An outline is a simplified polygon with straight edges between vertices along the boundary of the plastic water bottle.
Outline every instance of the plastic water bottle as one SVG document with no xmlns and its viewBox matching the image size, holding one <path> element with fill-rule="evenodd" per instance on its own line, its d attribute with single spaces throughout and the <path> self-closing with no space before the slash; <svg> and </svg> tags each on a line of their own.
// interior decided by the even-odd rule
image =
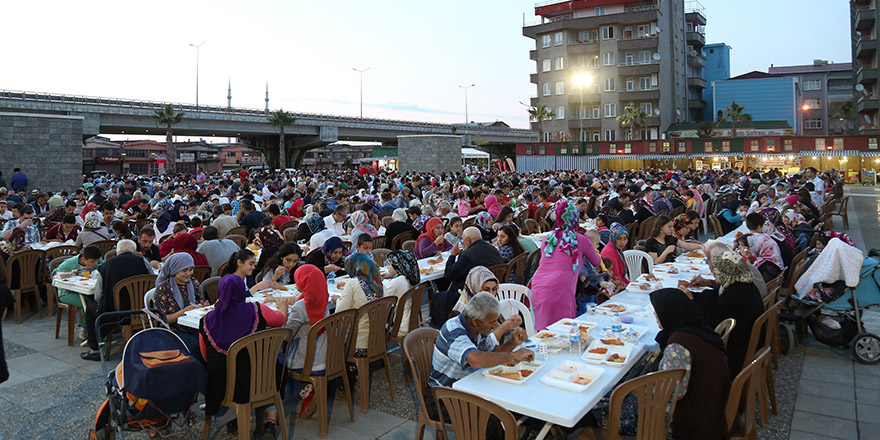
<svg viewBox="0 0 880 440">
<path fill-rule="evenodd" d="M 619 313 L 614 313 L 612 320 L 612 332 L 615 338 L 621 338 L 622 334 L 622 322 Z"/>
<path fill-rule="evenodd" d="M 580 347 L 581 339 L 580 330 L 576 322 L 573 322 L 571 328 L 569 336 L 570 347 L 569 348 L 569 354 L 573 356 L 580 356 Z"/>
</svg>

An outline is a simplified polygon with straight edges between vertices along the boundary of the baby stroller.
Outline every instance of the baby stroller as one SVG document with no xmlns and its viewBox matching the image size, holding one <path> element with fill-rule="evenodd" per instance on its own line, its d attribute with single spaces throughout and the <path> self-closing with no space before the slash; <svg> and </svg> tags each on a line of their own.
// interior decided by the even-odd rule
<svg viewBox="0 0 880 440">
<path fill-rule="evenodd" d="M 866 331 L 862 321 L 862 312 L 866 309 L 880 306 L 880 261 L 870 257 L 863 257 L 861 251 L 834 238 L 798 280 L 787 304 L 788 311 L 780 314 L 781 321 L 796 322 L 805 320 L 817 341 L 830 346 L 850 346 L 854 358 L 863 364 L 880 364 L 880 337 Z"/>
<path fill-rule="evenodd" d="M 103 352 L 101 348 L 101 363 L 106 379 L 107 398 L 97 412 L 94 429 L 90 430 L 90 439 L 113 439 L 117 434 L 123 438 L 123 432 L 147 430 L 151 437 L 168 433 L 176 426 L 193 421 L 194 415 L 191 409 L 199 394 L 204 392 L 207 379 L 205 368 L 201 362 L 191 356 L 185 345 L 179 337 L 166 328 L 148 328 L 134 334 L 125 345 L 120 363 L 113 370 L 108 372 Z M 144 310 L 103 313 L 95 323 L 100 334 L 101 324 L 144 312 Z"/>
</svg>

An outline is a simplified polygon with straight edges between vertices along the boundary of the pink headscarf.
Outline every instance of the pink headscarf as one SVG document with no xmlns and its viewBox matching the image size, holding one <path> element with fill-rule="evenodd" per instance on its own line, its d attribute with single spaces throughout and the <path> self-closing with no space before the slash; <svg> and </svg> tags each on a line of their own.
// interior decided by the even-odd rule
<svg viewBox="0 0 880 440">
<path fill-rule="evenodd" d="M 785 198 L 786 203 L 793 206 L 799 201 L 800 197 L 798 194 L 793 194 Z"/>
<path fill-rule="evenodd" d="M 500 212 L 501 208 L 498 203 L 496 196 L 492 195 L 489 195 L 485 197 L 484 201 L 488 212 L 493 218 L 497 216 Z"/>
</svg>

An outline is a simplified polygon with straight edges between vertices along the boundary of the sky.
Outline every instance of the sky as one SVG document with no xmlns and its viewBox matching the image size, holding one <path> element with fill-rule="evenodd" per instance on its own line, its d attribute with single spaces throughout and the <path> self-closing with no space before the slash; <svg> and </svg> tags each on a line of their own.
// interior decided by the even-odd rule
<svg viewBox="0 0 880 440">
<path fill-rule="evenodd" d="M 519 104 L 536 94 L 536 86 L 528 81 L 536 66 L 528 54 L 535 41 L 522 36 L 522 21 L 535 21 L 533 0 L 450 0 L 443 2 L 391 0 L 164 1 L 138 2 L 100 1 L 75 2 L 50 0 L 37 2 L 2 2 L 0 16 L 6 17 L 0 29 L 0 50 L 4 67 L 0 69 L 0 89 L 176 102 L 196 102 L 196 49 L 189 44 L 199 44 L 199 104 L 226 106 L 227 84 L 232 81 L 232 106 L 263 109 L 267 82 L 271 109 L 356 116 L 359 112 L 359 74 L 351 69 L 371 68 L 363 74 L 363 116 L 453 123 L 465 122 L 465 85 L 475 84 L 467 92 L 467 110 L 470 121 L 501 120 L 516 128 L 528 128 L 527 108 Z M 706 43 L 724 42 L 731 46 L 732 76 L 777 65 L 810 64 L 815 57 L 838 62 L 850 62 L 849 11 L 848 0 L 702 0 L 707 16 Z"/>
</svg>

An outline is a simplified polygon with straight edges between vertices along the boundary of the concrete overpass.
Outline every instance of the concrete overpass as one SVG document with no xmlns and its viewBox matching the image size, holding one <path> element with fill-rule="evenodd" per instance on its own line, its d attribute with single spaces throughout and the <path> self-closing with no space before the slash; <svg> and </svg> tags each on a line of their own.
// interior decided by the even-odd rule
<svg viewBox="0 0 880 440">
<path fill-rule="evenodd" d="M 386 145 L 396 145 L 398 135 L 433 134 L 451 134 L 463 136 L 467 146 L 478 138 L 488 144 L 477 147 L 494 154 L 514 155 L 514 144 L 534 141 L 536 133 L 530 130 L 398 120 L 292 112 L 297 121 L 293 125 L 285 128 L 285 142 L 294 166 L 299 166 L 305 151 L 339 141 L 366 141 L 381 142 Z M 160 110 L 168 103 L 163 102 L 18 91 L 0 90 L 0 112 L 40 113 L 83 117 L 83 138 L 103 134 L 164 135 L 164 127 L 158 126 L 151 116 L 155 110 Z M 278 130 L 266 122 L 267 110 L 171 103 L 176 111 L 182 111 L 186 114 L 182 122 L 173 126 L 174 135 L 201 137 L 235 137 L 254 148 L 267 152 L 272 157 L 277 157 Z"/>
</svg>

